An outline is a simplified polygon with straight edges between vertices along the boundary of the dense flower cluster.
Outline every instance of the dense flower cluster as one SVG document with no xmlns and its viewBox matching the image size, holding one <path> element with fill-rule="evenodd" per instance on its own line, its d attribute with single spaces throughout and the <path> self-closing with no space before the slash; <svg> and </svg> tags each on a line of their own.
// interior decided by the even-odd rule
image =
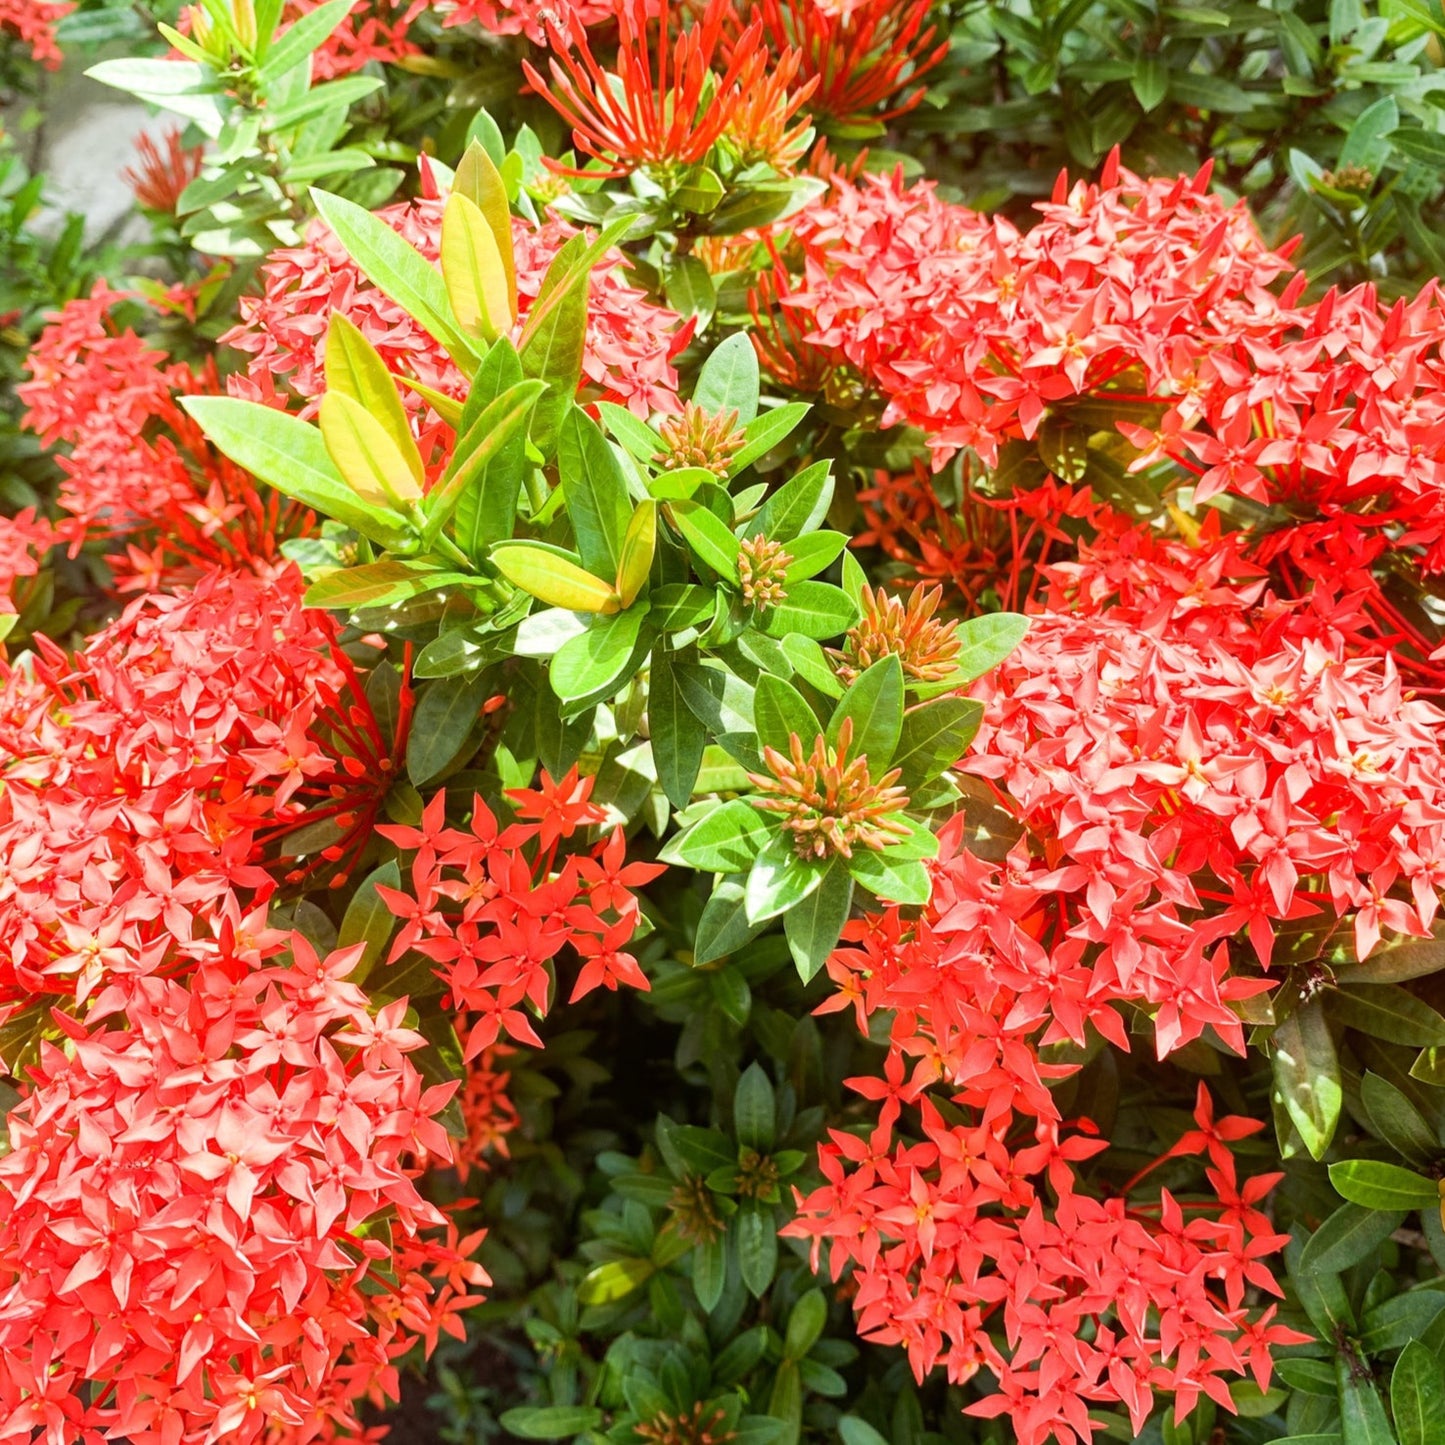
<svg viewBox="0 0 1445 1445">
<path fill-rule="evenodd" d="M 425 1086 L 408 1055 L 426 1041 L 400 1024 L 401 1002 L 373 1016 L 361 991 L 346 981 L 358 949 L 319 959 L 305 940 L 248 922 L 185 947 L 195 966 L 185 980 L 140 979 L 104 990 L 84 1022 L 68 1023 L 66 1049 L 46 1045 L 25 1098 L 9 1115 L 10 1149 L 0 1163 L 0 1432 L 5 1438 L 96 1439 L 103 1430 L 144 1445 L 271 1437 L 299 1441 L 354 1432 L 359 1402 L 398 1395 L 393 1357 L 416 1337 L 463 1332 L 457 1316 L 487 1277 L 465 1258 L 476 1241 L 428 1237 L 446 1218 L 418 1193 L 406 1160 L 421 1151 L 445 1161 L 450 1143 L 436 1118 L 453 1086 Z M 371 1236 L 383 1224 L 389 1243 Z"/>
<path fill-rule="evenodd" d="M 0 37 L 13 37 L 29 49 L 34 59 L 54 69 L 62 58 L 55 37 L 55 26 L 58 21 L 75 9 L 75 0 L 0 0 Z"/>
<path fill-rule="evenodd" d="M 57 526 L 57 538 L 77 548 L 90 539 L 125 545 L 109 558 L 123 593 L 189 582 L 214 569 L 241 569 L 264 576 L 281 566 L 280 541 L 302 529 L 305 513 L 276 494 L 261 495 L 252 478 L 217 453 L 179 405 L 180 397 L 219 389 L 214 362 L 197 371 L 168 357 L 131 328 L 118 326 L 111 313 L 130 298 L 98 282 L 89 296 L 69 302 L 43 331 L 29 357 L 30 380 L 17 389 L 28 408 L 23 423 L 48 445 L 68 448 L 57 460 L 65 475 L 56 501 L 67 517 Z M 190 298 L 178 291 L 170 300 L 183 309 Z"/>
<path fill-rule="evenodd" d="M 31 667 L 6 671 L 0 708 L 0 1005 L 13 1012 L 38 997 L 85 999 L 107 983 L 171 969 L 197 930 L 196 911 L 232 888 L 254 890 L 268 883 L 258 864 L 267 843 L 294 828 L 311 803 L 350 822 L 337 836 L 366 831 L 392 767 L 390 743 L 382 737 L 324 614 L 302 611 L 299 577 L 288 571 L 268 585 L 240 573 L 214 575 L 189 594 L 140 598 L 74 660 L 42 639 Z"/>
<path fill-rule="evenodd" d="M 415 850 L 407 890 L 379 888 L 382 898 L 403 923 L 390 953 L 393 962 L 412 950 L 431 961 L 453 1008 L 466 1023 L 465 1056 L 470 1060 L 503 1039 L 541 1047 L 525 1009 L 546 1014 L 554 982 L 549 964 L 568 946 L 583 960 L 570 995 L 573 1002 L 600 985 L 615 991 L 620 982 L 646 990 L 650 984 L 627 948 L 640 922 L 640 907 L 631 890 L 660 875 L 662 865 L 626 862 L 624 836 L 619 828 L 588 852 L 558 857 L 559 844 L 605 819 L 605 811 L 589 801 L 593 781 L 573 771 L 557 783 L 543 773 L 537 791 L 508 793 L 519 820 L 503 827 L 481 799 L 475 798 L 468 831 L 445 827 L 446 793 L 439 791 L 428 805 L 420 827 L 383 826 L 378 832 L 403 849 Z"/>
<path fill-rule="evenodd" d="M 236 393 L 264 401 L 280 397 L 283 385 L 308 404 L 302 415 L 313 411 L 324 389 L 323 366 L 327 316 L 341 313 L 361 329 L 393 372 L 453 396 L 464 396 L 469 382 L 443 349 L 398 305 L 365 280 L 328 228 L 317 221 L 301 247 L 276 252 L 264 266 L 264 294 L 241 302 L 242 323 L 222 340 L 249 355 L 247 372 L 230 381 Z M 622 279 L 619 257 L 593 272 L 583 370 L 587 394 L 624 403 L 640 415 L 679 410 L 672 357 L 687 338 L 675 313 L 654 305 Z M 536 227 L 514 218 L 513 231 L 521 321 L 535 300 L 548 264 L 573 231 L 566 223 L 551 219 Z M 439 253 L 442 205 L 437 199 L 390 207 L 378 214 L 433 262 Z M 423 445 L 440 438 L 440 421 L 415 393 L 406 397 Z"/>
<path fill-rule="evenodd" d="M 35 576 L 44 556 L 56 542 L 55 529 L 43 518 L 37 517 L 34 508 L 26 508 L 13 517 L 0 517 L 0 616 L 16 612 L 12 596 L 12 588 L 17 579 Z"/>
</svg>

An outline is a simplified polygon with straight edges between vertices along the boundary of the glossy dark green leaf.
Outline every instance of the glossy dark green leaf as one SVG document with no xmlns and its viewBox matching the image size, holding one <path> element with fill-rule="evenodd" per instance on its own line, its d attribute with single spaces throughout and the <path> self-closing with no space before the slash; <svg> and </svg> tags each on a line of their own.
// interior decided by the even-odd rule
<svg viewBox="0 0 1445 1445">
<path fill-rule="evenodd" d="M 766 1155 L 772 1148 L 775 1140 L 775 1096 L 771 1082 L 760 1065 L 754 1061 L 740 1076 L 734 1090 L 733 1101 L 733 1119 L 736 1136 L 741 1145 Z"/>
<path fill-rule="evenodd" d="M 501 1425 L 508 1433 L 526 1439 L 569 1439 L 595 1429 L 604 1422 L 603 1412 L 595 1407 L 567 1406 L 523 1407 L 506 1411 L 500 1418 Z"/>
<path fill-rule="evenodd" d="M 845 860 L 836 857 L 829 863 L 817 888 L 784 915 L 785 933 L 793 960 L 803 981 L 808 982 L 821 970 L 836 947 L 851 910 L 854 884 Z"/>
<path fill-rule="evenodd" d="M 511 431 L 495 453 L 487 456 L 457 501 L 452 530 L 459 546 L 471 557 L 481 558 L 489 544 L 512 537 L 518 500 L 526 469 L 526 427 Z M 448 472 L 467 465 L 486 436 L 476 425 L 496 400 L 524 381 L 521 362 L 511 342 L 504 338 L 490 347 L 475 375 L 458 426 L 458 441 Z"/>
<path fill-rule="evenodd" d="M 1380 1211 L 1347 1202 L 1325 1220 L 1306 1243 L 1301 1262 L 1303 1270 L 1340 1273 L 1365 1259 L 1404 1221 L 1405 1213 L 1396 1211 Z"/>
<path fill-rule="evenodd" d="M 1366 1072 L 1361 1081 L 1361 1101 L 1375 1132 L 1409 1162 L 1428 1166 L 1438 1160 L 1443 1152 L 1438 1140 L 1428 1124 L 1408 1098 L 1398 1088 L 1376 1073 Z"/>
<path fill-rule="evenodd" d="M 983 704 L 975 698 L 939 697 L 909 709 L 904 715 L 899 741 L 891 762 L 901 770 L 901 782 L 906 788 L 915 789 L 958 763 L 964 756 L 979 727 L 983 711 Z"/>
<path fill-rule="evenodd" d="M 455 761 L 470 737 L 488 695 L 488 681 L 483 675 L 461 675 L 432 682 L 420 689 L 407 746 L 407 772 L 412 783 L 419 787 L 433 779 Z"/>
<path fill-rule="evenodd" d="M 1369 1373 L 1357 1373 L 1343 1355 L 1339 1355 L 1336 1364 L 1342 1425 L 1343 1445 L 1398 1445 L 1392 1432 L 1382 1399 Z"/>
<path fill-rule="evenodd" d="M 728 465 L 729 474 L 735 475 L 777 446 L 791 434 L 807 415 L 811 408 L 806 403 L 794 402 L 773 408 L 760 414 L 745 429 L 745 443 Z"/>
<path fill-rule="evenodd" d="M 726 1279 L 727 1255 L 724 1241 L 720 1238 L 696 1244 L 692 1253 L 692 1279 L 694 1291 L 702 1308 L 709 1313 L 716 1307 L 722 1295 Z"/>
<path fill-rule="evenodd" d="M 1390 1042 L 1419 1047 L 1445 1047 L 1445 1016 L 1397 984 L 1346 986 L 1333 991 L 1329 996 L 1330 1013 L 1348 1026 Z"/>
<path fill-rule="evenodd" d="M 743 1282 L 753 1296 L 759 1298 L 768 1290 L 776 1269 L 777 1257 L 777 1237 L 770 1211 L 749 1204 L 734 1217 L 732 1232 L 735 1238 L 740 1270 Z"/>
<path fill-rule="evenodd" d="M 671 656 L 659 650 L 654 652 L 649 676 L 648 719 L 650 743 L 659 783 L 674 809 L 685 807 L 691 796 L 707 743 L 707 727 L 686 705 L 675 672 Z M 655 606 L 652 620 L 657 621 Z"/>
<path fill-rule="evenodd" d="M 694 555 L 708 568 L 726 581 L 736 586 L 739 579 L 738 567 L 739 543 L 727 525 L 705 506 L 696 501 L 677 501 L 668 505 L 668 513 Z"/>
</svg>

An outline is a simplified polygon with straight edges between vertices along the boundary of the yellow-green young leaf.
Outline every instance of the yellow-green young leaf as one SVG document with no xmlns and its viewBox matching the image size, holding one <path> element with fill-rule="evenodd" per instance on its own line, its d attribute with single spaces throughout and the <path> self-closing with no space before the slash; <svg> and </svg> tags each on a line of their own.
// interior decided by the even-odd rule
<svg viewBox="0 0 1445 1445">
<path fill-rule="evenodd" d="M 511 327 L 513 318 L 506 271 L 494 234 L 482 212 L 465 196 L 454 192 L 448 200 L 443 217 L 441 248 L 442 269 L 454 316 L 464 332 L 491 342 Z"/>
<path fill-rule="evenodd" d="M 486 220 L 496 242 L 506 276 L 510 316 L 515 319 L 517 311 L 517 292 L 510 210 L 507 198 L 506 184 L 485 148 L 474 138 L 455 172 L 452 193 L 463 195 L 477 207 Z"/>
<path fill-rule="evenodd" d="M 630 521 L 623 541 L 618 568 L 616 587 L 623 608 L 630 607 L 647 581 L 655 551 L 657 530 L 657 505 L 655 501 L 648 500 L 639 504 Z"/>
<path fill-rule="evenodd" d="M 622 601 L 614 588 L 574 563 L 546 548 L 524 543 L 501 543 L 492 549 L 491 560 L 506 579 L 543 602 L 575 612 L 609 614 L 619 610 Z"/>
<path fill-rule="evenodd" d="M 383 425 L 361 404 L 343 392 L 333 391 L 323 396 L 319 417 L 322 436 L 329 456 L 358 496 L 373 505 L 403 507 L 423 494 L 407 460 Z"/>
<path fill-rule="evenodd" d="M 463 413 L 463 403 L 452 398 L 443 393 L 412 378 L 398 377 L 399 383 L 422 397 L 428 404 L 447 424 L 455 429 L 459 426 Z"/>
<path fill-rule="evenodd" d="M 383 427 L 406 462 L 419 489 L 424 479 L 424 465 L 413 437 L 393 378 L 379 354 L 360 330 L 343 315 L 334 312 L 328 328 L 324 365 L 326 388 L 350 397 Z"/>
</svg>

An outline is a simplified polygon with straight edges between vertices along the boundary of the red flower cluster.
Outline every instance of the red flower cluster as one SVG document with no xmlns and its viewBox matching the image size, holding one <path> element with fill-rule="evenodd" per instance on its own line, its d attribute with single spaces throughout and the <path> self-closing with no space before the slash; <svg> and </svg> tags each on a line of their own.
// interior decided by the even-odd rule
<svg viewBox="0 0 1445 1445">
<path fill-rule="evenodd" d="M 57 541 L 53 527 L 44 519 L 37 516 L 34 508 L 26 508 L 13 517 L 0 517 L 0 618 L 16 610 L 11 593 L 17 579 L 36 575 L 44 556 Z"/>
<path fill-rule="evenodd" d="M 365 280 L 327 227 L 317 221 L 301 247 L 275 252 L 263 268 L 264 294 L 241 301 L 242 323 L 221 339 L 250 356 L 247 373 L 230 381 L 236 394 L 279 403 L 278 381 L 307 403 L 302 415 L 313 413 L 324 390 L 323 363 L 327 324 L 332 313 L 341 313 L 360 328 L 394 372 L 457 398 L 465 395 L 469 382 L 442 348 L 402 308 Z M 627 404 L 638 415 L 679 410 L 672 357 L 691 332 L 679 332 L 677 314 L 653 305 L 622 279 L 619 256 L 593 272 L 583 366 L 586 394 Z M 538 228 L 514 217 L 513 228 L 520 311 L 523 320 L 539 291 L 546 268 L 573 230 L 563 222 L 549 219 Z M 426 199 L 377 213 L 432 261 L 439 255 L 442 203 Z M 442 421 L 413 393 L 404 394 L 425 452 L 445 435 Z"/>
<path fill-rule="evenodd" d="M 336 852 L 366 837 L 392 768 L 392 744 L 382 736 L 325 614 L 302 611 L 300 578 L 290 570 L 268 586 L 240 573 L 213 575 L 189 595 L 140 598 L 74 660 L 42 637 L 32 667 L 6 671 L 0 695 L 0 1009 L 12 1013 L 45 996 L 83 1001 L 107 983 L 170 970 L 217 899 L 229 889 L 264 890 L 269 876 L 258 866 L 266 847 L 305 820 L 331 815 L 339 822 Z"/>
<path fill-rule="evenodd" d="M 30 380 L 16 389 L 28 408 L 22 422 L 47 445 L 69 447 L 57 460 L 64 473 L 57 504 L 68 515 L 55 534 L 77 549 L 91 537 L 125 544 L 125 550 L 109 557 L 122 593 L 187 583 L 215 569 L 241 569 L 264 576 L 283 566 L 279 542 L 303 529 L 308 514 L 275 493 L 262 498 L 251 478 L 213 450 L 177 402 L 180 397 L 219 389 L 213 362 L 198 372 L 168 358 L 131 329 L 116 327 L 110 313 L 130 297 L 97 283 L 90 296 L 67 303 L 42 333 L 29 357 Z M 187 307 L 190 297 L 178 290 L 169 300 L 177 307 Z"/>
<path fill-rule="evenodd" d="M 975 1415 L 1006 1413 L 1021 1445 L 1089 1440 L 1099 1427 L 1087 1418 L 1090 1404 L 1124 1404 L 1140 1430 L 1158 1392 L 1172 1394 L 1181 1418 L 1202 1393 L 1233 1409 L 1224 1376 L 1252 1370 L 1262 1388 L 1270 1377 L 1270 1345 L 1303 1339 L 1247 1308 L 1250 1290 L 1280 1293 L 1263 1260 L 1285 1242 L 1258 1207 L 1279 1175 L 1239 1181 L 1227 1142 L 1264 1127 L 1247 1119 L 1212 1120 L 1209 1099 L 1201 1088 L 1197 1132 L 1176 1143 L 1167 1157 L 1209 1153 L 1202 1197 L 1138 1199 L 1133 1185 L 1100 1198 L 1081 1182 L 1076 1167 L 1108 1147 L 1085 1120 L 1067 1128 L 1048 1086 L 1072 1070 L 1040 1061 L 1039 1048 L 1050 1039 L 1082 1034 L 1083 1019 L 1109 1012 L 1089 999 L 1082 940 L 1046 947 L 1054 904 L 1047 873 L 1019 850 L 1004 864 L 986 862 L 966 850 L 961 817 L 943 829 L 931 903 L 913 923 L 894 909 L 850 924 L 827 969 L 841 990 L 823 1009 L 855 1007 L 861 1030 L 876 1016 L 892 1017 L 885 1077 L 848 1080 L 850 1088 L 881 1105 L 878 1121 L 865 1135 L 834 1130 L 819 1152 L 825 1184 L 804 1199 L 787 1233 L 828 1244 L 830 1270 L 853 1267 L 860 1332 L 873 1341 L 903 1345 L 919 1379 L 941 1362 L 955 1383 L 985 1368 L 1000 1389 L 968 1408 Z M 915 1106 L 919 1124 L 903 1130 L 903 1108 Z M 948 1100 L 947 1118 L 929 1092 Z"/>
<path fill-rule="evenodd" d="M 400 1024 L 404 1000 L 372 1015 L 360 990 L 346 981 L 359 948 L 318 959 L 306 941 L 248 917 L 180 947 L 193 967 L 185 980 L 141 979 L 102 991 L 84 1023 L 66 1020 L 67 1048 L 46 1045 L 24 1100 L 9 1113 L 10 1150 L 0 1162 L 0 1438 L 99 1441 L 102 1431 L 144 1445 L 272 1437 L 298 1442 L 357 1431 L 357 1404 L 398 1394 L 393 1358 L 420 1336 L 433 1345 L 441 1329 L 462 1337 L 458 1315 L 488 1278 L 465 1257 L 477 1241 L 427 1237 L 446 1218 L 417 1193 L 407 1156 L 449 1157 L 449 1141 L 436 1118 L 453 1087 L 426 1087 L 407 1055 L 426 1041 Z"/>
<path fill-rule="evenodd" d="M 313 75 L 316 80 L 325 80 L 357 71 L 370 62 L 397 63 L 418 51 L 408 39 L 408 30 L 415 13 L 428 7 L 425 2 L 408 6 L 407 0 L 370 0 L 367 4 L 353 7 L 353 11 L 313 54 Z M 282 21 L 291 23 L 314 10 L 325 0 L 287 0 Z"/>
<path fill-rule="evenodd" d="M 393 962 L 412 949 L 431 961 L 446 987 L 451 1007 L 467 1022 L 465 1054 L 469 1060 L 505 1037 L 538 1047 L 542 1046 L 524 1009 L 546 1014 L 554 981 L 549 964 L 569 945 L 583 960 L 570 996 L 573 1002 L 600 985 L 615 991 L 620 982 L 645 990 L 651 986 L 627 947 L 637 930 L 641 909 L 631 890 L 660 875 L 663 865 L 625 862 L 625 837 L 619 828 L 587 853 L 558 857 L 559 843 L 606 818 L 603 809 L 589 801 L 593 779 L 580 779 L 575 768 L 557 784 L 543 772 L 538 790 L 508 792 L 521 821 L 502 827 L 480 797 L 475 798 L 468 831 L 445 827 L 446 792 L 430 800 L 419 828 L 383 826 L 377 831 L 401 848 L 416 851 L 410 870 L 410 890 L 378 889 L 386 904 L 403 922 L 390 954 Z"/>
<path fill-rule="evenodd" d="M 0 0 L 0 38 L 13 37 L 29 48 L 34 59 L 53 69 L 60 64 L 62 56 L 55 40 L 55 26 L 58 21 L 76 8 L 75 0 Z"/>
</svg>

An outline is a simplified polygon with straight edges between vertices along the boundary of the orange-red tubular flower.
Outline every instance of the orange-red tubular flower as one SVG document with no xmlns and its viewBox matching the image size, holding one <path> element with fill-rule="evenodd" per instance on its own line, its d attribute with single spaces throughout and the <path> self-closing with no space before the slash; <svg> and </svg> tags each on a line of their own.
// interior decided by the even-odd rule
<svg viewBox="0 0 1445 1445">
<path fill-rule="evenodd" d="M 609 165 L 611 176 L 622 176 L 642 166 L 690 166 L 703 160 L 727 127 L 741 99 L 740 80 L 763 41 L 761 22 L 752 21 L 732 45 L 721 74 L 713 73 L 714 56 L 721 58 L 724 22 L 734 10 L 730 0 L 710 0 L 701 18 L 672 37 L 668 0 L 660 4 L 655 59 L 647 36 L 649 0 L 618 0 L 619 43 L 615 77 L 604 72 L 593 55 L 584 28 L 574 22 L 568 34 L 549 24 L 548 33 L 555 55 L 549 62 L 551 85 L 527 62 L 522 63 L 528 81 L 572 127 L 577 149 Z"/>
<path fill-rule="evenodd" d="M 809 105 L 814 116 L 843 126 L 890 120 L 914 108 L 924 96 L 920 77 L 940 63 L 949 48 L 946 37 L 935 44 L 936 28 L 925 24 L 932 0 L 869 0 L 838 6 L 813 0 L 758 0 L 753 11 L 753 23 L 761 21 L 769 45 L 778 52 L 794 47 L 802 53 L 801 77 L 818 80 Z"/>
</svg>

